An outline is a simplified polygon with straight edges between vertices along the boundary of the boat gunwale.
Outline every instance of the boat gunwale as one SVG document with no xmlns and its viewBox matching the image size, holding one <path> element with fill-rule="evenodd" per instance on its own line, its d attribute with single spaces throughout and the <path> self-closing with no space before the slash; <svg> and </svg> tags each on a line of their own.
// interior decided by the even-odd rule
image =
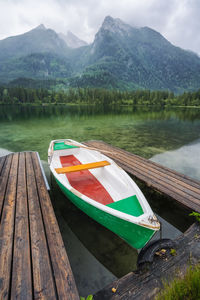
<svg viewBox="0 0 200 300">
<path fill-rule="evenodd" d="M 154 214 L 145 197 L 144 198 L 146 202 L 145 208 L 146 212 L 145 212 L 141 215 L 137 217 L 120 211 L 112 208 L 106 205 L 100 203 L 85 195 L 81 193 L 70 185 L 70 184 L 67 180 L 63 181 L 63 177 L 59 176 L 64 174 L 58 174 L 55 170 L 55 169 L 52 165 L 53 154 L 55 150 L 53 148 L 55 142 L 62 142 L 69 141 L 74 143 L 78 146 L 82 144 L 70 139 L 58 139 L 60 140 L 55 140 L 51 141 L 50 146 L 49 144 L 48 156 L 51 157 L 50 162 L 50 167 L 51 171 L 56 179 L 67 189 L 72 193 L 77 196 L 82 200 L 95 207 L 101 210 L 114 216 L 124 220 L 152 230 L 158 231 L 160 229 L 160 225 L 158 221 L 154 222 L 158 224 L 156 225 L 152 225 L 149 220 L 150 217 L 153 218 Z M 121 172 L 125 173 L 125 175 L 129 177 L 127 173 L 120 167 L 110 158 L 108 156 L 108 160 L 119 168 Z M 139 192 L 143 195 L 142 193 L 134 181 L 132 179 L 132 181 Z M 139 198 L 138 200 L 141 206 L 141 204 Z M 144 202 L 143 204 L 142 208 L 144 206 Z M 66 150 L 68 149 L 64 149 L 62 150 Z M 106 157 L 105 155 L 103 154 Z"/>
</svg>

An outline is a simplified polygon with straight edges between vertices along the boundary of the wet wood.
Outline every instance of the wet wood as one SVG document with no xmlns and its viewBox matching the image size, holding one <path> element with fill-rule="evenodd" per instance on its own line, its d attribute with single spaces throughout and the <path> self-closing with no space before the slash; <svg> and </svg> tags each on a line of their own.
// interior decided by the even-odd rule
<svg viewBox="0 0 200 300">
<path fill-rule="evenodd" d="M 126 171 L 144 182 L 150 187 L 170 197 L 175 200 L 180 204 L 191 210 L 196 210 L 194 211 L 200 212 L 200 182 L 197 181 L 177 172 L 146 159 L 138 156 L 119 148 L 110 145 L 101 141 L 90 141 L 83 143 L 87 146 L 108 151 L 107 155 L 114 160 L 120 166 Z"/>
<path fill-rule="evenodd" d="M 43 225 L 42 215 L 41 213 L 36 183 L 34 171 L 32 163 L 31 153 L 26 153 L 27 175 L 27 192 L 29 201 L 28 202 L 29 213 L 30 225 L 30 230 L 31 250 L 33 271 L 34 293 L 34 297 L 36 298 L 56 299 L 56 293 L 54 285 L 54 281 L 52 275 L 51 265 L 48 251 L 45 233 L 45 229 Z"/>
<path fill-rule="evenodd" d="M 14 226 L 15 206 L 16 200 L 15 202 L 16 194 L 17 177 L 18 163 L 18 154 L 14 154 L 13 157 L 10 170 L 4 202 L 3 210 L 1 219 L 0 230 L 0 299 L 4 299 L 4 300 L 9 298 L 11 272 L 12 268 L 12 260 L 13 242 Z"/>
<path fill-rule="evenodd" d="M 6 156 L 2 156 L 4 157 L 0 157 L 0 175 L 1 177 L 1 172 L 4 164 L 6 160 Z"/>
<path fill-rule="evenodd" d="M 20 153 L 19 160 L 19 167 L 18 171 L 20 175 L 18 178 L 17 185 L 16 206 L 15 229 L 14 244 L 13 261 L 11 295 L 11 299 L 17 299 L 26 300 L 32 299 L 32 295 L 31 262 L 30 248 L 29 227 L 28 213 L 27 196 L 26 176 L 25 161 L 25 153 Z"/>
<path fill-rule="evenodd" d="M 10 170 L 12 159 L 13 155 L 9 155 L 6 159 L 4 164 L 0 179 L 0 220 L 1 222 L 2 209 L 5 198 L 4 196 L 5 194 L 8 181 L 8 178 Z"/>
<path fill-rule="evenodd" d="M 150 299 L 154 299 L 156 294 L 158 293 L 163 286 L 163 282 L 167 280 L 173 280 L 174 276 L 183 276 L 188 266 L 195 265 L 199 263 L 200 259 L 200 224 L 193 224 L 185 233 L 178 237 L 175 241 L 175 256 L 172 256 L 169 249 L 163 257 L 155 256 L 152 264 L 145 268 L 139 269 L 126 275 L 118 280 L 113 282 L 103 289 L 94 295 L 94 300 L 102 300 L 100 299 L 109 300 L 129 300 L 135 299 L 139 300 Z M 117 290 L 114 294 L 112 290 L 114 288 Z"/>
<path fill-rule="evenodd" d="M 73 299 L 79 299 L 77 290 L 69 262 L 61 236 L 41 170 L 38 157 L 34 152 L 12 154 L 0 159 L 0 173 L 1 177 L 0 186 L 0 207 L 2 212 L 0 222 L 0 299 Z"/>
</svg>

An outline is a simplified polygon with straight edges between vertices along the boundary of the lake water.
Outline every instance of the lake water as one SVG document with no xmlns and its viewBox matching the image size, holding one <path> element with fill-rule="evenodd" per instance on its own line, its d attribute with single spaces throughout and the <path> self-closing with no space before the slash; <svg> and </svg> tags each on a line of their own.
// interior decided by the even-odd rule
<svg viewBox="0 0 200 300">
<path fill-rule="evenodd" d="M 186 109 L 178 108 L 162 110 L 154 108 L 117 107 L 110 109 L 105 107 L 81 106 L 0 106 L 0 154 L 4 155 L 7 151 L 22 151 L 29 150 L 38 151 L 42 160 L 46 173 L 51 184 L 51 197 L 65 245 L 80 294 L 84 296 L 90 293 L 94 293 L 112 281 L 136 268 L 137 252 L 111 232 L 88 217 L 70 203 L 62 194 L 54 182 L 50 177 L 47 162 L 47 150 L 51 139 L 70 138 L 81 142 L 94 139 L 101 140 L 174 169 L 200 181 L 200 109 Z M 191 221 L 186 212 L 181 210 L 168 200 L 162 201 L 163 197 L 148 189 L 139 183 L 152 208 L 159 217 L 163 224 L 163 237 L 174 238 L 189 226 Z"/>
</svg>

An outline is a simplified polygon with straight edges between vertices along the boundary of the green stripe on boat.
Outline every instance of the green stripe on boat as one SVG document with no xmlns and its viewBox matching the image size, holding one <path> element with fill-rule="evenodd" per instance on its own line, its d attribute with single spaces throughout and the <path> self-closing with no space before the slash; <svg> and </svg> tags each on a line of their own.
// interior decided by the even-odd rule
<svg viewBox="0 0 200 300">
<path fill-rule="evenodd" d="M 123 199 L 106 205 L 109 206 L 111 208 L 115 209 L 121 212 L 129 214 L 133 216 L 137 217 L 143 214 L 144 213 L 140 204 L 138 200 L 136 195 Z"/>
<path fill-rule="evenodd" d="M 63 142 L 55 142 L 54 145 L 54 150 L 60 150 L 74 148 L 78 148 L 78 146 L 68 145 Z"/>
<path fill-rule="evenodd" d="M 119 218 L 99 209 L 96 207 L 84 201 L 70 191 L 64 186 L 55 178 L 57 182 L 61 189 L 68 198 L 79 208 L 89 216 L 118 235 L 122 238 L 134 248 L 139 249 L 143 247 L 150 239 L 154 235 L 154 230 L 149 229 L 144 227 L 127 221 Z"/>
</svg>

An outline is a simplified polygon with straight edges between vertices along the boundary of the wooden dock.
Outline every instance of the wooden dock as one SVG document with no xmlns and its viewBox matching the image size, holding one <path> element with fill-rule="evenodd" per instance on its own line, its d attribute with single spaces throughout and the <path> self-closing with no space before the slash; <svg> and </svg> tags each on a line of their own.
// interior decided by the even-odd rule
<svg viewBox="0 0 200 300">
<path fill-rule="evenodd" d="M 18 299 L 22 300 L 35 299 L 67 299 L 71 300 L 80 298 L 79 297 L 71 269 L 51 203 L 48 192 L 46 188 L 38 157 L 36 152 L 23 152 L 8 155 L 0 158 L 0 299 Z"/>
<path fill-rule="evenodd" d="M 189 209 L 200 213 L 200 182 L 190 178 L 184 175 L 139 156 L 133 154 L 124 150 L 110 145 L 101 141 L 88 141 L 83 144 L 89 147 L 95 148 L 108 151 L 104 153 L 111 158 L 120 166 L 126 171 L 132 175 L 139 179 L 149 186 L 165 195 L 170 197 L 176 201 L 181 205 Z"/>
</svg>

